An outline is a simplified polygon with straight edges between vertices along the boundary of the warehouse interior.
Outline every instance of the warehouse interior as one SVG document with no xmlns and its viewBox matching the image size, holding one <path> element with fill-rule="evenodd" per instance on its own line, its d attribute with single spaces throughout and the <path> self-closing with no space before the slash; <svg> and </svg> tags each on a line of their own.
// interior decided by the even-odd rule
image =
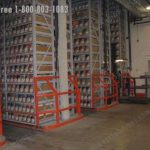
<svg viewBox="0 0 150 150">
<path fill-rule="evenodd" d="M 5 150 L 83 150 L 150 150 L 150 133 L 149 129 L 150 121 L 150 38 L 150 0 L 6 0 L 0 0 L 0 149 Z"/>
</svg>

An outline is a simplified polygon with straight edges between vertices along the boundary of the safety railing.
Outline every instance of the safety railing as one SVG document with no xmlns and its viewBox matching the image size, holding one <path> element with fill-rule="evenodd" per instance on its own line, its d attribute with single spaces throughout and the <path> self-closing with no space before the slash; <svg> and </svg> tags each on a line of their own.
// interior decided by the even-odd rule
<svg viewBox="0 0 150 150">
<path fill-rule="evenodd" d="M 148 75 L 143 75 L 139 77 L 135 77 L 133 78 L 134 82 L 134 95 L 137 97 L 141 98 L 148 99 L 150 103 L 150 76 Z"/>
<path fill-rule="evenodd" d="M 74 121 L 81 119 L 84 116 L 81 114 L 80 103 L 80 91 L 78 87 L 78 82 L 76 77 L 74 76 L 69 76 L 68 82 L 69 86 L 69 87 L 68 91 L 63 91 L 60 92 L 53 83 L 54 80 L 59 80 L 59 77 L 55 76 L 45 76 L 43 77 L 35 77 L 34 80 L 34 86 L 36 106 L 36 124 L 38 127 L 42 127 L 47 130 L 63 125 L 67 124 Z M 69 98 L 69 106 L 61 108 L 61 100 L 62 96 L 68 96 Z M 50 102 L 50 106 L 47 106 L 47 109 L 42 109 L 42 107 L 40 107 L 42 99 L 44 101 L 48 101 Z M 63 111 L 64 113 L 65 111 L 69 111 L 70 118 L 67 120 L 63 120 L 62 115 Z"/>
<path fill-rule="evenodd" d="M 134 96 L 134 78 L 128 73 L 122 73 L 121 76 L 121 86 L 119 90 L 121 91 L 120 94 L 120 96 Z"/>
<path fill-rule="evenodd" d="M 93 108 L 97 109 L 98 110 L 104 110 L 114 106 L 118 104 L 118 84 L 113 74 L 107 74 L 109 73 L 105 74 L 105 73 L 103 74 L 93 74 L 92 81 L 92 94 Z"/>
</svg>

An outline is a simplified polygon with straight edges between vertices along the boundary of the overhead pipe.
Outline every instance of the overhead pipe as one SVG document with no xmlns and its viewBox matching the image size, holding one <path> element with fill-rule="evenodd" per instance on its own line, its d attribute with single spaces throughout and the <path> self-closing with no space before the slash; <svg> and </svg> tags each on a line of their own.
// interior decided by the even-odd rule
<svg viewBox="0 0 150 150">
<path fill-rule="evenodd" d="M 142 15 L 135 7 L 131 6 L 131 4 L 126 0 L 116 0 L 116 2 L 120 3 L 122 5 L 128 10 L 136 16 L 141 17 Z"/>
</svg>

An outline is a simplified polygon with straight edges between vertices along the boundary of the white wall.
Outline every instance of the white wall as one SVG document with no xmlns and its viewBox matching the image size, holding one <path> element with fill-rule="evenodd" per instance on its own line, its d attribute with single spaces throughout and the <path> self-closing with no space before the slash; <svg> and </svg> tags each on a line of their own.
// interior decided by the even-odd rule
<svg viewBox="0 0 150 150">
<path fill-rule="evenodd" d="M 131 25 L 131 40 L 132 56 L 132 69 L 133 67 L 132 74 L 133 76 L 137 76 L 144 75 L 147 71 L 148 73 L 148 60 L 150 60 L 150 23 L 146 23 L 146 24 L 135 25 Z"/>
</svg>

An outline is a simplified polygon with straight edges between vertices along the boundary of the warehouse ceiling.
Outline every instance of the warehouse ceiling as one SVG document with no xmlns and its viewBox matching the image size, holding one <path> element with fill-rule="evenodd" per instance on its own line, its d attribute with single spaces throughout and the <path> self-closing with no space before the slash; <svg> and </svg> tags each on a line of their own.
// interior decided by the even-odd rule
<svg viewBox="0 0 150 150">
<path fill-rule="evenodd" d="M 139 17 L 143 17 L 150 16 L 150 10 L 145 9 L 149 6 L 150 6 L 150 0 L 115 0 L 126 8 L 131 12 L 134 14 Z"/>
</svg>

